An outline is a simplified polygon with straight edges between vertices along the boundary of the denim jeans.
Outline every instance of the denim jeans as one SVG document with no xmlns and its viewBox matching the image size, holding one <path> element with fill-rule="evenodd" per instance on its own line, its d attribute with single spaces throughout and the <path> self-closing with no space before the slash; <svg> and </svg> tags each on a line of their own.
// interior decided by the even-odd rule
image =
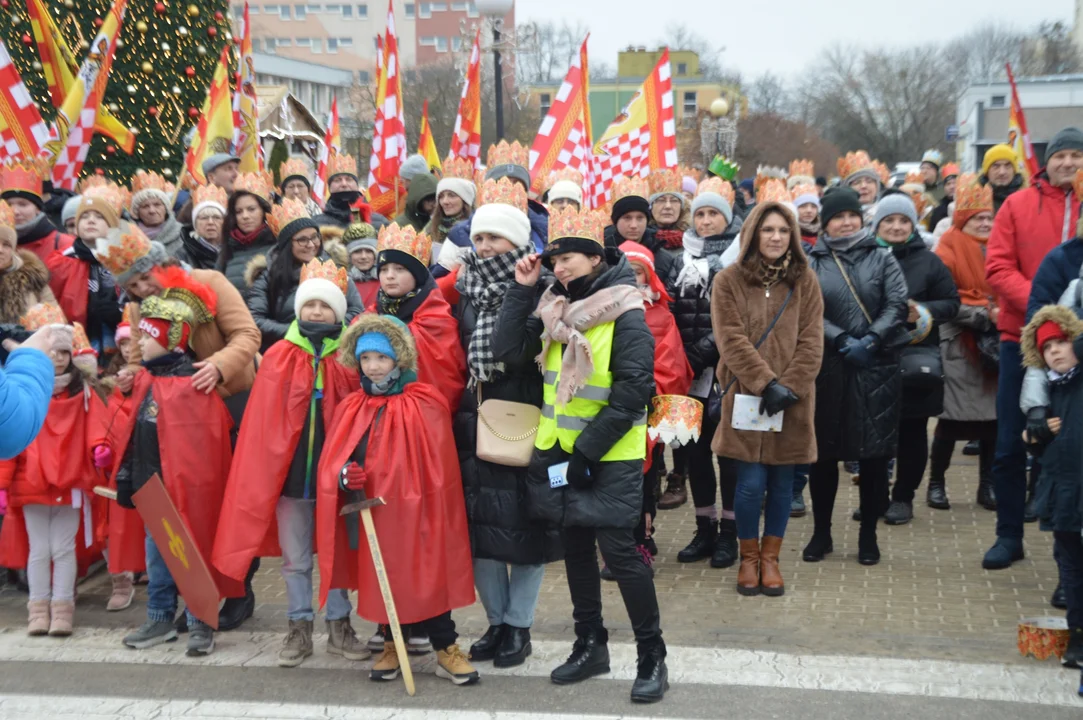
<svg viewBox="0 0 1083 720">
<path fill-rule="evenodd" d="M 1024 375 L 1021 359 L 1019 342 L 1002 341 L 1000 348 L 1000 361 L 997 399 L 997 444 L 992 470 L 992 476 L 997 502 L 997 537 L 1022 540 L 1024 533 L 1023 521 L 1027 482 L 1026 471 L 1026 449 L 1022 437 L 1026 422 L 1019 403 Z"/>
<path fill-rule="evenodd" d="M 147 592 L 148 594 L 147 613 L 148 621 L 173 623 L 178 605 L 178 590 L 167 565 L 148 531 L 145 542 L 146 568 L 148 579 Z M 197 619 L 191 612 L 186 609 L 187 622 L 190 631 L 199 627 L 206 627 L 205 623 Z"/>
<path fill-rule="evenodd" d="M 301 620 L 310 621 L 314 619 L 313 598 L 313 538 L 315 519 L 315 500 L 308 500 L 280 497 L 276 508 L 279 542 L 282 553 L 282 564 L 281 573 L 287 589 L 287 619 L 293 621 Z M 327 620 L 332 621 L 348 618 L 352 609 L 346 590 L 332 588 L 328 594 L 326 609 Z"/>
<path fill-rule="evenodd" d="M 544 565 L 510 565 L 498 560 L 476 557 L 473 562 L 475 584 L 486 613 L 490 626 L 508 625 L 518 628 L 529 628 L 533 625 L 535 609 L 539 598 L 540 589 L 544 576 Z"/>
<path fill-rule="evenodd" d="M 797 495 L 802 495 L 804 490 L 808 483 L 810 468 L 810 464 L 794 465 L 794 476 L 793 495 L 796 499 Z"/>
<path fill-rule="evenodd" d="M 789 518 L 793 493 L 794 465 L 770 465 L 737 461 L 737 482 L 735 496 L 735 515 L 739 540 L 759 539 L 761 505 L 764 509 L 764 536 L 784 537 Z"/>
</svg>

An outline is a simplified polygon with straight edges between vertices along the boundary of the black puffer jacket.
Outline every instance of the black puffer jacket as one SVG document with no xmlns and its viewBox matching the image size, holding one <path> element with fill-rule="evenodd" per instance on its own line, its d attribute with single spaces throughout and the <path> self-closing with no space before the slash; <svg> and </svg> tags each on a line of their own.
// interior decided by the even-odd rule
<svg viewBox="0 0 1083 720">
<path fill-rule="evenodd" d="M 901 401 L 901 386 L 898 350 L 883 343 L 872 367 L 858 368 L 846 362 L 838 350 L 846 335 L 858 339 L 872 332 L 882 339 L 894 337 L 908 313 L 906 282 L 901 269 L 890 253 L 877 245 L 870 235 L 853 247 L 836 253 L 874 322 L 869 323 L 852 294 L 822 235 L 810 255 L 810 265 L 817 275 L 824 298 L 824 359 L 817 379 L 816 434 L 820 458 L 855 460 L 889 457 L 895 454 Z"/>
<path fill-rule="evenodd" d="M 216 269 L 220 248 L 207 242 L 198 236 L 194 228 L 185 226 L 182 231 L 183 248 L 176 253 L 175 257 L 193 269 L 199 269 L 212 270 Z"/>
<path fill-rule="evenodd" d="M 1007 186 L 993 186 L 994 216 L 999 210 L 1007 198 L 1023 187 L 1023 176 L 1017 172 Z M 983 186 L 989 184 L 988 176 L 982 175 L 979 180 Z"/>
<path fill-rule="evenodd" d="M 931 314 L 934 324 L 928 336 L 918 345 L 908 345 L 908 333 L 916 327 L 912 324 L 904 323 L 890 343 L 901 347 L 901 355 L 926 353 L 940 355 L 938 324 L 955 319 L 961 304 L 956 286 L 950 271 L 936 254 L 930 250 L 920 235 L 915 232 L 907 242 L 891 248 L 892 253 L 902 270 L 908 287 L 909 299 L 925 307 Z M 930 388 L 926 383 L 916 387 L 903 387 L 902 416 L 908 418 L 939 416 L 943 411 L 944 386 L 941 382 Z"/>
<path fill-rule="evenodd" d="M 269 227 L 265 226 L 258 237 L 251 243 L 243 244 L 231 237 L 227 238 L 218 258 L 215 269 L 223 273 L 239 292 L 244 296 L 248 289 L 245 278 L 247 266 L 255 257 L 266 254 L 276 243 L 276 237 Z"/>
<path fill-rule="evenodd" d="M 533 518 L 566 526 L 605 528 L 633 528 L 642 516 L 643 460 L 598 462 L 643 416 L 653 392 L 654 341 L 641 310 L 632 310 L 618 317 L 614 324 L 613 351 L 610 366 L 612 383 L 608 406 L 602 409 L 576 441 L 576 446 L 592 463 L 593 484 L 587 489 L 550 489 L 548 468 L 570 459 L 559 443 L 547 450 L 535 449 L 527 477 L 529 514 Z M 493 337 L 494 356 L 498 361 L 507 362 L 535 355 L 541 351 L 542 320 L 532 316 L 538 300 L 535 289 L 514 284 L 508 290 Z M 558 283 L 553 286 L 554 291 L 569 294 L 573 301 L 587 297 L 604 288 L 635 284 L 634 272 L 622 253 L 606 249 L 606 264 L 601 272 L 573 282 L 569 293 Z"/>
<path fill-rule="evenodd" d="M 459 454 L 473 556 L 515 564 L 537 564 L 559 560 L 563 555 L 558 526 L 530 519 L 527 510 L 527 469 L 493 464 L 476 457 L 479 388 L 467 388 L 453 419 L 453 429 Z M 505 374 L 480 386 L 481 398 L 523 403 L 541 407 L 543 380 L 533 355 L 541 348 L 539 341 L 536 347 L 524 348 L 524 354 L 517 358 L 505 359 Z M 460 338 L 464 351 L 468 351 L 476 326 L 478 314 L 474 304 L 463 295 L 454 312 L 459 322 Z M 543 286 L 539 283 L 534 298 L 540 297 Z"/>
</svg>

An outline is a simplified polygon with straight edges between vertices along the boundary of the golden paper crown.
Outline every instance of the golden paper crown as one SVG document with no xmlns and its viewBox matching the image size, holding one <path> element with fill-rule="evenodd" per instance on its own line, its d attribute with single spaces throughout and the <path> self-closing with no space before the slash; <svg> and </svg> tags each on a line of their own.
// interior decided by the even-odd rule
<svg viewBox="0 0 1083 720">
<path fill-rule="evenodd" d="M 29 160 L 9 161 L 0 166 L 0 192 L 23 192 L 42 197 L 43 191 L 43 179 L 50 176 L 48 165 L 42 160 L 36 158 Z"/>
<path fill-rule="evenodd" d="M 906 173 L 902 185 L 906 185 L 910 184 L 915 185 L 920 185 L 924 188 L 925 182 L 923 174 L 919 171 L 911 171 Z"/>
<path fill-rule="evenodd" d="M 456 178 L 466 180 L 471 182 L 475 182 L 475 168 L 473 163 L 468 159 L 449 155 L 442 165 L 443 173 L 443 178 Z"/>
<path fill-rule="evenodd" d="M 650 186 L 646 178 L 640 177 L 628 177 L 620 176 L 615 179 L 612 185 L 611 197 L 613 202 L 615 202 L 626 197 L 639 197 L 645 200 L 648 199 L 651 193 Z"/>
<path fill-rule="evenodd" d="M 758 195 L 760 190 L 767 181 L 774 179 L 782 180 L 785 183 L 787 176 L 786 170 L 777 166 L 770 166 L 762 165 L 757 168 L 757 172 L 754 181 L 754 192 Z"/>
<path fill-rule="evenodd" d="M 886 185 L 890 179 L 891 173 L 890 169 L 883 163 L 875 159 L 872 163 L 873 168 L 875 169 L 882 185 Z"/>
<path fill-rule="evenodd" d="M 337 287 L 346 295 L 348 287 L 348 277 L 346 269 L 339 267 L 331 260 L 322 262 L 317 258 L 315 258 L 302 267 L 300 277 L 300 285 L 308 280 L 321 279 L 329 281 Z"/>
<path fill-rule="evenodd" d="M 162 176 L 155 172 L 149 172 L 139 169 L 131 179 L 131 188 L 133 195 L 144 190 L 156 190 L 164 193 L 167 195 L 172 195 L 176 187 Z"/>
<path fill-rule="evenodd" d="M 1073 179 L 1073 189 L 1077 199 L 1083 201 L 1083 169 L 1079 169 L 1076 173 Z"/>
<path fill-rule="evenodd" d="M 131 326 L 131 311 L 132 303 L 126 303 L 122 312 L 122 317 L 120 323 L 117 325 L 124 325 Z"/>
<path fill-rule="evenodd" d="M 994 206 L 992 189 L 991 185 L 982 186 L 975 174 L 966 173 L 958 177 L 955 193 L 955 213 L 992 211 Z"/>
<path fill-rule="evenodd" d="M 292 157 L 280 165 L 279 176 L 284 184 L 288 178 L 294 176 L 300 176 L 311 182 L 311 169 L 308 162 L 303 157 Z"/>
<path fill-rule="evenodd" d="M 276 236 L 288 225 L 295 220 L 309 218 L 310 216 L 305 204 L 298 200 L 291 198 L 283 198 L 282 203 L 274 206 L 267 218 L 267 224 Z"/>
<path fill-rule="evenodd" d="M 593 241 L 603 247 L 604 243 L 605 216 L 599 211 L 577 211 L 572 205 L 550 212 L 549 223 L 549 243 L 566 238 L 579 238 Z"/>
<path fill-rule="evenodd" d="M 13 211 L 6 201 L 0 200 L 0 225 L 14 229 L 16 223 Z"/>
<path fill-rule="evenodd" d="M 679 165 L 677 169 L 682 178 L 687 177 L 691 177 L 697 184 L 700 183 L 703 178 L 703 173 L 700 169 L 688 166 Z"/>
<path fill-rule="evenodd" d="M 873 163 L 867 152 L 861 150 L 849 152 L 843 157 L 838 159 L 837 164 L 838 173 L 844 182 L 847 178 L 860 170 L 874 168 Z"/>
<path fill-rule="evenodd" d="M 97 355 L 89 341 L 88 337 L 82 324 L 76 321 L 72 323 L 73 329 L 73 341 L 72 356 L 89 355 Z"/>
<path fill-rule="evenodd" d="M 662 193 L 671 193 L 682 194 L 682 178 L 675 170 L 667 169 L 659 169 L 652 172 L 648 178 L 649 187 L 651 195 L 656 195 Z"/>
<path fill-rule="evenodd" d="M 724 187 L 727 183 L 722 178 L 716 177 L 710 177 L 700 182 L 697 188 L 696 196 L 706 193 L 713 193 L 724 196 Z"/>
<path fill-rule="evenodd" d="M 790 194 L 792 201 L 796 201 L 798 197 L 805 195 L 812 195 L 818 197 L 819 195 L 817 186 L 813 184 L 802 184 L 794 186 L 790 191 Z"/>
<path fill-rule="evenodd" d="M 477 205 L 480 206 L 496 203 L 509 205 L 527 214 L 528 205 L 526 189 L 518 182 L 505 177 L 497 180 L 486 180 L 482 185 Z"/>
<path fill-rule="evenodd" d="M 913 189 L 907 193 L 914 204 L 918 219 L 922 219 L 924 216 L 929 203 L 923 185 L 921 189 Z"/>
<path fill-rule="evenodd" d="M 815 178 L 815 167 L 813 161 L 806 159 L 792 160 L 789 166 L 789 177 Z"/>
<path fill-rule="evenodd" d="M 115 276 L 121 275 L 129 270 L 136 261 L 150 253 L 151 249 L 151 240 L 133 223 L 121 223 L 121 227 L 110 230 L 107 236 L 97 240 L 94 255 L 101 264 Z"/>
<path fill-rule="evenodd" d="M 762 183 L 757 192 L 757 202 L 762 203 L 769 202 L 788 203 L 792 201 L 790 193 L 786 186 L 786 182 L 779 178 L 768 178 Z"/>
<path fill-rule="evenodd" d="M 261 198 L 270 203 L 273 196 L 274 188 L 273 179 L 269 172 L 265 171 L 259 171 L 250 173 L 240 173 L 234 182 L 234 192 L 246 192 Z"/>
<path fill-rule="evenodd" d="M 128 190 L 112 182 L 104 181 L 85 188 L 81 193 L 82 197 L 100 199 L 111 207 L 119 217 L 124 209 L 130 204 L 131 194 Z"/>
<path fill-rule="evenodd" d="M 529 153 L 528 148 L 522 146 L 518 141 L 508 144 L 506 140 L 502 140 L 498 143 L 493 145 L 488 149 L 487 158 L 487 163 L 490 167 L 509 164 L 516 165 L 523 167 L 528 167 L 529 163 Z"/>
<path fill-rule="evenodd" d="M 356 159 L 351 155 L 333 151 L 328 161 L 328 178 L 341 174 L 351 175 L 358 178 L 358 167 Z"/>
<path fill-rule="evenodd" d="M 420 261 L 424 266 L 428 267 L 430 263 L 432 244 L 431 238 L 425 232 L 419 233 L 410 225 L 401 228 L 397 223 L 392 222 L 382 228 L 379 232 L 377 247 L 378 254 L 386 250 L 393 250 L 405 253 Z"/>
<path fill-rule="evenodd" d="M 547 193 L 557 182 L 564 181 L 569 181 L 582 188 L 584 181 L 584 176 L 579 170 L 569 167 L 565 167 L 558 170 L 550 172 L 545 187 Z"/>
<path fill-rule="evenodd" d="M 39 303 L 29 308 L 23 317 L 19 319 L 19 324 L 28 331 L 33 332 L 47 325 L 57 324 L 66 325 L 67 319 L 59 306 L 51 303 Z"/>
<path fill-rule="evenodd" d="M 216 202 L 224 208 L 227 207 L 229 198 L 227 191 L 223 188 L 219 186 L 211 184 L 197 186 L 192 192 L 191 204 L 193 208 L 197 205 L 206 202 Z"/>
</svg>

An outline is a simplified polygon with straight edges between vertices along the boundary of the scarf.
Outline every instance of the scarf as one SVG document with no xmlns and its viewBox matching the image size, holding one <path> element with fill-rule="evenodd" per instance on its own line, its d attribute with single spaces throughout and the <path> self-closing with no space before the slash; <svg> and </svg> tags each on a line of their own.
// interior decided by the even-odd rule
<svg viewBox="0 0 1083 720">
<path fill-rule="evenodd" d="M 362 374 L 361 379 L 361 386 L 367 394 L 374 396 L 390 396 L 402 394 L 406 385 L 416 381 L 416 372 L 412 370 L 403 371 L 396 366 L 380 383 L 375 383 Z"/>
<path fill-rule="evenodd" d="M 359 269 L 351 265 L 349 272 L 350 279 L 356 282 L 369 282 L 378 280 L 378 275 L 377 266 L 374 264 L 369 270 L 365 271 Z"/>
<path fill-rule="evenodd" d="M 707 248 L 708 238 L 701 238 L 690 228 L 683 236 L 683 266 L 676 280 L 679 295 L 684 296 L 695 292 L 701 297 L 705 298 L 709 295 L 711 273 L 721 269 L 721 262 L 719 256 L 709 253 Z"/>
<path fill-rule="evenodd" d="M 681 249 L 684 238 L 684 234 L 681 230 L 675 229 L 657 229 L 655 232 L 655 238 L 659 241 L 663 243 L 666 248 L 671 249 Z"/>
<path fill-rule="evenodd" d="M 195 267 L 206 269 L 213 269 L 220 251 L 219 247 L 207 241 L 193 230 L 183 235 L 182 239 L 186 250 Z"/>
<path fill-rule="evenodd" d="M 768 263 L 762 255 L 759 255 L 757 273 L 765 289 L 769 291 L 771 287 L 778 283 L 786 274 L 790 266 L 793 251 L 788 249 L 786 253 L 773 263 Z"/>
<path fill-rule="evenodd" d="M 473 304 L 477 312 L 477 321 L 468 346 L 467 358 L 472 383 L 492 381 L 496 374 L 505 372 L 504 364 L 494 361 L 491 345 L 497 319 L 508 288 L 515 280 L 515 264 L 535 251 L 533 247 L 523 247 L 484 260 L 475 254 L 466 255 L 463 259 L 455 288 Z"/>
<path fill-rule="evenodd" d="M 310 197 L 305 200 L 305 208 L 310 217 L 314 218 L 323 212 L 322 208 L 317 204 L 313 198 Z"/>
<path fill-rule="evenodd" d="M 644 310 L 643 295 L 637 286 L 618 285 L 601 289 L 581 300 L 574 301 L 549 289 L 545 291 L 534 314 L 542 320 L 545 329 L 542 335 L 542 349 L 536 360 L 544 374 L 545 360 L 551 344 L 555 342 L 565 346 L 556 391 L 557 404 L 566 406 L 594 372 L 592 349 L 583 332 L 597 326 L 614 321 L 629 310 Z"/>
<path fill-rule="evenodd" d="M 165 227 L 165 222 L 157 226 L 148 226 L 139 221 L 137 225 L 150 240 L 155 240 Z"/>
<path fill-rule="evenodd" d="M 822 225 L 820 221 L 817 220 L 811 223 L 799 223 L 799 228 L 803 236 L 809 236 L 818 237 L 821 232 Z"/>
<path fill-rule="evenodd" d="M 67 372 L 59 375 L 55 375 L 54 378 L 53 395 L 60 393 L 68 388 L 72 381 L 73 376 L 71 372 Z"/>
<path fill-rule="evenodd" d="M 230 233 L 230 238 L 243 246 L 247 246 L 256 241 L 268 226 L 263 224 L 251 233 L 244 233 L 238 228 L 234 228 Z"/>
<path fill-rule="evenodd" d="M 847 236 L 833 237 L 824 235 L 825 244 L 831 249 L 837 252 L 844 252 L 850 250 L 862 241 L 868 238 L 870 232 L 868 228 L 864 227 L 854 233 Z"/>
<path fill-rule="evenodd" d="M 950 271 L 955 281 L 961 301 L 965 305 L 979 307 L 987 307 L 994 293 L 986 280 L 985 265 L 985 251 L 986 241 L 972 236 L 952 226 L 940 239 L 935 251 Z"/>
<path fill-rule="evenodd" d="M 377 294 L 377 306 L 381 315 L 391 315 L 397 317 L 401 307 L 406 301 L 415 297 L 419 294 L 420 290 L 416 289 L 401 297 L 393 298 L 387 295 L 381 287 Z"/>
<path fill-rule="evenodd" d="M 41 240 L 57 230 L 55 227 L 44 213 L 40 213 L 37 217 L 23 224 L 15 226 L 18 246 Z"/>
<path fill-rule="evenodd" d="M 1047 369 L 1047 376 L 1050 382 L 1055 385 L 1064 385 L 1071 381 L 1078 374 L 1079 364 L 1071 368 L 1064 374 L 1059 373 L 1051 368 Z"/>
</svg>

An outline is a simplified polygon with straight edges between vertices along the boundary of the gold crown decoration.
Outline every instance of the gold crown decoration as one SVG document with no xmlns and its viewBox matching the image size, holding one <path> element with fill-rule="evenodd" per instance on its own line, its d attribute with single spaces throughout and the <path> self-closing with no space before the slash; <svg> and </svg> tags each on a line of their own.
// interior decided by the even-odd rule
<svg viewBox="0 0 1083 720">
<path fill-rule="evenodd" d="M 119 325 L 128 325 L 130 328 L 131 322 L 131 311 L 132 303 L 126 303 L 122 312 L 122 317 Z"/>
<path fill-rule="evenodd" d="M 682 178 L 675 170 L 662 168 L 651 172 L 648 178 L 648 182 L 651 195 L 666 194 L 676 194 L 680 195 L 682 192 Z"/>
<path fill-rule="evenodd" d="M 911 171 L 906 173 L 902 185 L 920 185 L 924 188 L 925 182 L 923 174 L 919 171 Z"/>
<path fill-rule="evenodd" d="M 521 183 L 505 177 L 497 180 L 487 180 L 482 184 L 477 205 L 480 206 L 496 203 L 509 205 L 527 214 L 528 207 L 527 192 Z"/>
<path fill-rule="evenodd" d="M 593 241 L 602 246 L 604 242 L 605 217 L 600 211 L 577 211 L 572 205 L 550 212 L 548 240 L 550 244 L 565 238 L 579 238 Z"/>
<path fill-rule="evenodd" d="M 0 192 L 22 192 L 31 194 L 40 198 L 43 193 L 43 179 L 50 177 L 50 169 L 45 161 L 38 158 L 28 160 L 7 161 L 0 168 Z"/>
<path fill-rule="evenodd" d="M 150 253 L 151 249 L 151 240 L 133 223 L 122 223 L 120 228 L 112 229 L 106 237 L 97 239 L 94 254 L 99 263 L 115 276 L 120 275 L 128 271 L 136 261 Z"/>
<path fill-rule="evenodd" d="M 818 187 L 814 184 L 800 184 L 791 188 L 790 191 L 791 200 L 796 201 L 798 197 L 806 195 L 811 195 L 819 197 Z"/>
<path fill-rule="evenodd" d="M 848 152 L 844 157 L 837 159 L 837 168 L 839 176 L 844 180 L 860 170 L 869 169 L 874 169 L 873 162 L 865 150 L 857 150 L 859 151 Z"/>
<path fill-rule="evenodd" d="M 872 161 L 872 165 L 876 172 L 880 180 L 881 184 L 886 186 L 890 179 L 891 173 L 890 169 L 883 163 L 877 160 Z"/>
<path fill-rule="evenodd" d="M 229 198 L 227 191 L 222 187 L 212 184 L 199 185 L 192 191 L 191 202 L 193 208 L 198 205 L 205 202 L 213 202 L 217 203 L 223 207 L 227 206 Z"/>
<path fill-rule="evenodd" d="M 639 176 L 632 177 L 618 176 L 613 182 L 611 191 L 612 201 L 615 202 L 626 197 L 639 197 L 645 200 L 648 199 L 651 193 L 650 186 L 647 179 Z"/>
<path fill-rule="evenodd" d="M 290 158 L 280 166 L 278 174 L 284 184 L 288 178 L 296 176 L 304 178 L 311 183 L 311 169 L 309 163 L 302 157 L 296 156 Z"/>
<path fill-rule="evenodd" d="M 1077 199 L 1083 201 L 1083 169 L 1078 169 L 1073 179 L 1073 189 Z"/>
<path fill-rule="evenodd" d="M 358 177 L 358 167 L 357 160 L 351 155 L 335 151 L 331 153 L 328 162 L 328 178 L 343 174 Z"/>
<path fill-rule="evenodd" d="M 500 142 L 489 147 L 487 155 L 487 163 L 489 167 L 509 164 L 528 168 L 529 160 L 529 150 L 516 141 L 510 144 L 505 140 L 501 140 Z"/>
<path fill-rule="evenodd" d="M 242 192 L 249 193 L 265 200 L 266 202 L 271 203 L 274 190 L 273 178 L 266 170 L 247 173 L 239 173 L 234 183 L 234 192 Z"/>
<path fill-rule="evenodd" d="M 284 198 L 280 204 L 274 205 L 266 220 L 269 227 L 276 236 L 288 225 L 295 220 L 305 219 L 310 217 L 305 204 L 298 200 L 291 198 Z"/>
<path fill-rule="evenodd" d="M 757 172 L 754 181 L 754 192 L 758 195 L 761 188 L 770 180 L 776 179 L 781 180 L 785 183 L 788 176 L 786 170 L 777 166 L 771 166 L 761 165 L 757 168 Z"/>
<path fill-rule="evenodd" d="M 419 233 L 410 225 L 400 227 L 397 223 L 393 222 L 380 229 L 378 237 L 377 250 L 378 255 L 384 251 L 389 250 L 399 251 L 411 256 L 419 261 L 427 268 L 430 263 L 432 244 L 431 238 L 424 232 Z"/>
<path fill-rule="evenodd" d="M 470 159 L 449 155 L 447 159 L 443 162 L 442 169 L 444 178 L 454 178 L 466 180 L 472 182 L 476 182 L 475 172 L 475 168 Z"/>
<path fill-rule="evenodd" d="M 300 279 L 300 285 L 309 280 L 321 279 L 329 281 L 346 295 L 348 288 L 348 277 L 346 269 L 338 266 L 331 260 L 321 262 L 318 258 L 314 258 L 301 268 Z"/>
<path fill-rule="evenodd" d="M 924 218 L 929 203 L 923 187 L 919 189 L 912 189 L 906 192 L 915 206 L 916 214 L 919 219 Z"/>
<path fill-rule="evenodd" d="M 131 178 L 131 189 L 133 195 L 144 190 L 156 190 L 168 195 L 173 195 L 175 191 L 175 186 L 161 175 L 152 171 L 138 170 L 135 175 Z"/>
<path fill-rule="evenodd" d="M 73 356 L 88 355 L 97 355 L 90 343 L 88 337 L 82 324 L 76 321 L 72 323 L 73 329 L 73 343 L 72 352 Z"/>
<path fill-rule="evenodd" d="M 576 169 L 566 166 L 556 171 L 551 171 L 547 179 L 545 190 L 547 193 L 557 182 L 564 181 L 569 181 L 582 188 L 584 181 L 584 177 L 582 172 Z"/>
<path fill-rule="evenodd" d="M 959 213 L 993 211 L 993 194 L 991 185 L 982 186 L 976 174 L 967 173 L 958 177 L 955 193 L 955 212 Z"/>
<path fill-rule="evenodd" d="M 123 210 L 129 206 L 131 199 L 131 192 L 113 182 L 105 181 L 84 188 L 81 193 L 82 197 L 99 199 L 107 204 L 120 216 Z"/>
<path fill-rule="evenodd" d="M 696 195 L 697 197 L 705 193 L 713 193 L 724 196 L 724 191 L 723 187 L 728 183 L 719 177 L 709 177 L 698 184 Z"/>
<path fill-rule="evenodd" d="M 815 166 L 813 161 L 806 159 L 798 159 L 790 162 L 788 176 L 790 177 L 812 178 L 814 183 L 815 173 Z"/>
<path fill-rule="evenodd" d="M 19 318 L 19 324 L 30 333 L 48 325 L 67 325 L 67 319 L 59 306 L 51 303 L 39 303 L 29 308 L 24 317 Z"/>
<path fill-rule="evenodd" d="M 773 202 L 782 203 L 788 203 L 792 202 L 792 198 L 784 180 L 780 178 L 768 178 L 762 183 L 757 191 L 757 203 Z"/>
<path fill-rule="evenodd" d="M 14 213 L 10 206 L 6 201 L 0 200 L 0 226 L 8 227 L 14 229 L 16 224 Z"/>
<path fill-rule="evenodd" d="M 703 173 L 700 169 L 688 166 L 679 165 L 677 169 L 682 178 L 687 177 L 691 177 L 698 185 L 703 179 Z"/>
</svg>

